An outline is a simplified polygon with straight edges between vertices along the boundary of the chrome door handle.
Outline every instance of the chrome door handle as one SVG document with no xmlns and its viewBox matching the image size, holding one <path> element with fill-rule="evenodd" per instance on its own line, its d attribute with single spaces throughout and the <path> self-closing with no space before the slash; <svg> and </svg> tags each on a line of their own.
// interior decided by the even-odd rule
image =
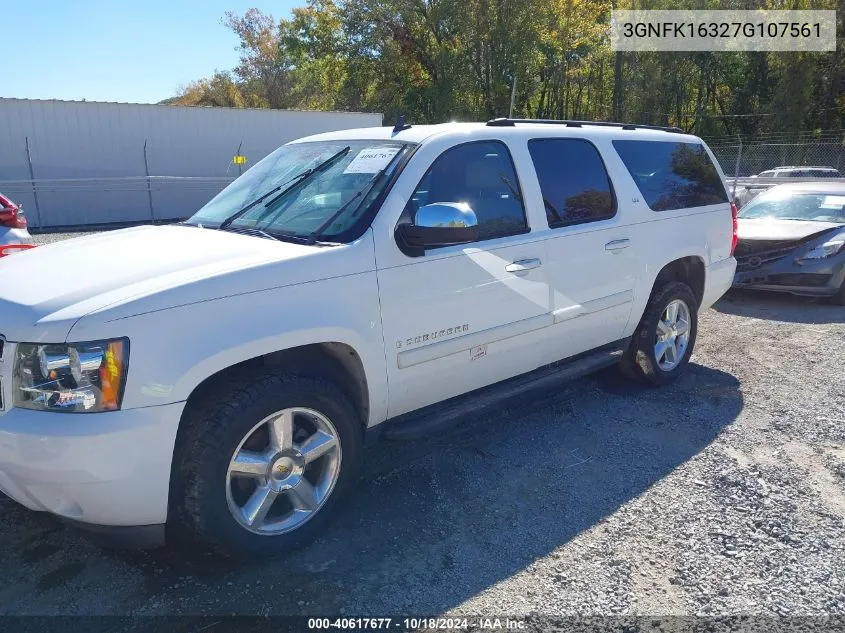
<svg viewBox="0 0 845 633">
<path fill-rule="evenodd" d="M 541 266 L 541 260 L 537 258 L 532 258 L 526 259 L 517 260 L 505 267 L 506 272 L 517 273 L 527 271 Z"/>
<path fill-rule="evenodd" d="M 627 239 L 620 239 L 611 241 L 605 244 L 605 250 L 609 251 L 614 252 L 630 247 L 630 240 L 626 238 Z"/>
</svg>

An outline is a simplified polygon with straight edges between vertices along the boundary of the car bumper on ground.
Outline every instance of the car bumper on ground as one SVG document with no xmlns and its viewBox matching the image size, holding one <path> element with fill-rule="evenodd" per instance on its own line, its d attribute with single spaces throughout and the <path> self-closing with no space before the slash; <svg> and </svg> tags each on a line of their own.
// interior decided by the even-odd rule
<svg viewBox="0 0 845 633">
<path fill-rule="evenodd" d="M 841 255 L 817 260 L 802 260 L 800 264 L 793 256 L 788 256 L 758 268 L 741 270 L 736 273 L 732 287 L 789 293 L 797 295 L 820 297 L 829 297 L 837 294 L 845 279 L 845 256 Z"/>
<path fill-rule="evenodd" d="M 35 247 L 35 245 L 32 238 L 26 229 L 8 229 L 0 227 L 0 258 L 11 255 Z"/>
<path fill-rule="evenodd" d="M 737 262 L 733 257 L 732 257 L 716 262 L 708 266 L 705 272 L 705 288 L 700 308 L 706 308 L 711 306 L 729 290 L 733 281 Z"/>
<path fill-rule="evenodd" d="M 7 229 L 0 226 L 0 246 L 19 245 L 35 245 L 32 237 L 26 229 Z"/>
<path fill-rule="evenodd" d="M 104 413 L 78 414 L 34 411 L 16 408 L 8 409 L 0 415 L 0 490 L 26 507 L 36 511 L 46 511 L 105 536 L 151 545 L 158 535 L 162 536 L 167 513 L 171 462 L 176 433 L 184 403 Z"/>
</svg>

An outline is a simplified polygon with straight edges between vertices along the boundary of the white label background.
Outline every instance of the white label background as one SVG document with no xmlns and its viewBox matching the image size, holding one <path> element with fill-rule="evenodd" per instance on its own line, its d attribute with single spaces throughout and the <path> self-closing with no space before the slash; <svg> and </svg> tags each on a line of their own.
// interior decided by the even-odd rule
<svg viewBox="0 0 845 633">
<path fill-rule="evenodd" d="M 390 161 L 398 152 L 400 148 L 396 147 L 384 147 L 382 148 L 370 148 L 362 150 L 352 160 L 345 169 L 343 173 L 359 173 L 374 174 L 388 165 Z"/>
</svg>

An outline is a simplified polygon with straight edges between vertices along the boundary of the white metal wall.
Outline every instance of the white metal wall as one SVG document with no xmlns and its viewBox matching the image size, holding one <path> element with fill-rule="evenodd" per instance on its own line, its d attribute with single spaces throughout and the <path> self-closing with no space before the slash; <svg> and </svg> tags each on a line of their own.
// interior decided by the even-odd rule
<svg viewBox="0 0 845 633">
<path fill-rule="evenodd" d="M 248 167 L 285 142 L 310 134 L 347 128 L 380 126 L 382 114 L 267 110 L 107 103 L 29 100 L 0 98 L 0 190 L 23 205 L 32 226 L 47 227 L 170 219 L 189 216 L 239 172 L 231 160 L 238 151 L 248 159 Z"/>
</svg>

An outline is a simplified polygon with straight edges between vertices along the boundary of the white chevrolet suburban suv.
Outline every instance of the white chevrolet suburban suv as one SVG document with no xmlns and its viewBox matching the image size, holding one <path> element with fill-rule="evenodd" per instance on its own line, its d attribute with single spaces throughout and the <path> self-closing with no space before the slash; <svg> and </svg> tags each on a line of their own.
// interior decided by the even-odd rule
<svg viewBox="0 0 845 633">
<path fill-rule="evenodd" d="M 188 220 L 176 225 L 135 227 L 46 245 L 0 262 L 0 396 L 0 490 L 30 509 L 48 512 L 105 536 L 147 547 L 171 539 L 188 539 L 217 551 L 264 554 L 297 546 L 317 534 L 335 515 L 343 492 L 355 481 L 367 442 L 387 433 L 399 438 L 434 432 L 460 412 L 541 384 L 616 363 L 633 378 L 659 386 L 683 372 L 694 347 L 698 312 L 712 304 L 730 287 L 734 274 L 735 223 L 720 168 L 703 141 L 674 129 L 618 124 L 497 119 L 490 122 L 358 129 L 316 135 L 286 144 L 247 171 Z"/>
</svg>

